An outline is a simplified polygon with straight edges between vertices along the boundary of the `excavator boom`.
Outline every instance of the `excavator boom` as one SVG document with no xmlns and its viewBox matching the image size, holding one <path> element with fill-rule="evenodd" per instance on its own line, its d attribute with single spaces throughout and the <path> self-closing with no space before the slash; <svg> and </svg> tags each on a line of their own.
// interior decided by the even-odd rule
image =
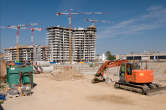
<svg viewBox="0 0 166 110">
<path fill-rule="evenodd" d="M 105 61 L 105 63 L 101 65 L 101 66 L 98 70 L 96 74 L 102 74 L 103 70 L 104 72 L 106 68 L 109 68 L 119 66 L 123 63 L 127 63 L 127 60 L 118 60 L 114 61 Z"/>
<path fill-rule="evenodd" d="M 106 62 L 102 64 L 95 75 L 94 80 L 93 78 L 92 83 L 102 82 L 105 81 L 104 76 L 103 78 L 104 74 L 104 71 L 108 68 L 119 66 L 123 63 L 127 63 L 129 61 L 125 60 L 117 60 L 113 61 L 104 61 Z"/>
<path fill-rule="evenodd" d="M 155 94 L 159 92 L 161 93 L 162 92 L 166 90 L 166 87 L 163 87 L 158 84 L 154 83 L 153 82 L 153 70 L 144 69 L 140 69 L 140 65 L 137 64 L 139 63 L 133 63 L 129 62 L 126 60 L 117 60 L 115 61 L 105 61 L 105 63 L 100 66 L 102 67 L 100 67 L 95 75 L 94 80 L 93 78 L 92 83 L 104 82 L 107 79 L 104 73 L 107 68 L 110 68 L 120 66 L 119 77 L 119 81 L 115 82 L 114 87 L 117 88 L 124 89 L 126 90 L 140 93 L 144 95 L 150 95 Z"/>
</svg>

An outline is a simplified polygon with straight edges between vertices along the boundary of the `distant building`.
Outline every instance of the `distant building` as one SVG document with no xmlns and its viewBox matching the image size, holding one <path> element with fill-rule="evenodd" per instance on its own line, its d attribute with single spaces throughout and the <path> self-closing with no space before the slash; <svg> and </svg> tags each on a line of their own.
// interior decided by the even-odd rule
<svg viewBox="0 0 166 110">
<path fill-rule="evenodd" d="M 0 52 L 0 60 L 3 60 L 5 55 L 6 54 L 4 54 Z"/>
<path fill-rule="evenodd" d="M 72 61 L 75 62 L 91 62 L 95 61 L 96 47 L 96 27 L 94 26 L 90 26 L 87 28 L 75 28 L 71 29 L 71 53 Z M 48 34 L 47 32 L 48 38 L 48 42 L 49 52 L 48 57 L 49 61 L 57 62 L 58 63 L 62 63 L 69 62 L 69 29 L 64 27 L 49 27 L 47 28 Z"/>
<path fill-rule="evenodd" d="M 104 53 L 101 55 L 96 55 L 96 61 L 99 62 L 104 62 L 106 59 L 106 57 Z"/>
<path fill-rule="evenodd" d="M 166 60 L 166 52 L 145 52 L 143 53 L 131 53 L 123 55 L 116 55 L 116 59 L 120 59 L 135 60 L 140 60 L 151 61 L 154 60 L 152 61 L 157 60 L 161 60 L 159 61 L 164 60 Z"/>
<path fill-rule="evenodd" d="M 6 48 L 4 49 L 6 57 L 5 55 L 5 59 L 8 61 L 15 61 L 16 59 L 16 52 L 18 49 L 18 55 L 19 61 L 33 61 L 31 60 L 36 61 L 46 61 L 47 59 L 47 51 L 46 53 L 47 47 L 45 46 L 33 45 L 35 46 L 19 46 L 17 50 L 16 51 L 16 47 L 10 48 Z"/>
</svg>

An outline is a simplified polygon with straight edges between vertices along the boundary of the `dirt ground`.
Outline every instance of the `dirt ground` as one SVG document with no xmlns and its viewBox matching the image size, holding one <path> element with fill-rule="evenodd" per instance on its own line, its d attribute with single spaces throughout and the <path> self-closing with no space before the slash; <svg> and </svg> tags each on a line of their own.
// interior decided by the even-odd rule
<svg viewBox="0 0 166 110">
<path fill-rule="evenodd" d="M 1 106 L 6 110 L 166 110 L 166 93 L 164 94 L 155 95 L 151 96 L 145 96 L 127 91 L 116 89 L 114 89 L 112 84 L 107 84 L 103 83 L 97 84 L 91 84 L 91 79 L 94 77 L 91 75 L 86 75 L 80 79 L 76 79 L 68 80 L 58 81 L 53 78 L 52 78 L 51 74 L 37 74 L 39 75 L 34 75 L 34 81 L 37 85 L 33 90 L 34 93 L 30 96 L 25 96 L 14 98 L 10 98 Z"/>
</svg>

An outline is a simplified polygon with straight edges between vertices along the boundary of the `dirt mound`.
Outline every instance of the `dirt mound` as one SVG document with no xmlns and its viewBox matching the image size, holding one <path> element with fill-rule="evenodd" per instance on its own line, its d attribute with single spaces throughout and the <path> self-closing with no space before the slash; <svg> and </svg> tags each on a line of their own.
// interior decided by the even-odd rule
<svg viewBox="0 0 166 110">
<path fill-rule="evenodd" d="M 61 71 L 63 70 L 59 71 L 58 70 L 56 71 L 51 73 L 53 79 L 58 81 L 69 80 L 78 80 L 83 78 L 83 75 L 78 72 L 77 72 L 73 70 L 65 70 Z"/>
</svg>

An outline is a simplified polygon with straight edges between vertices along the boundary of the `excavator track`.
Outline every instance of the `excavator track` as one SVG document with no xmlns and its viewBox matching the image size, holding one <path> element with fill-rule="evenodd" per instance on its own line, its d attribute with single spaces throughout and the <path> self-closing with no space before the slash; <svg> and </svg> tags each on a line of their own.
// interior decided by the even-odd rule
<svg viewBox="0 0 166 110">
<path fill-rule="evenodd" d="M 152 95 L 161 94 L 163 91 L 163 89 L 165 93 L 166 91 L 166 87 L 161 87 L 157 84 L 153 83 L 149 84 L 145 84 L 139 85 L 134 84 L 125 82 L 115 82 L 114 87 L 117 88 L 124 89 L 130 91 L 139 93 L 143 95 Z"/>
<path fill-rule="evenodd" d="M 154 89 L 150 89 L 148 95 L 154 95 L 166 93 L 166 87 L 165 86 L 163 87 L 159 87 Z"/>
</svg>

